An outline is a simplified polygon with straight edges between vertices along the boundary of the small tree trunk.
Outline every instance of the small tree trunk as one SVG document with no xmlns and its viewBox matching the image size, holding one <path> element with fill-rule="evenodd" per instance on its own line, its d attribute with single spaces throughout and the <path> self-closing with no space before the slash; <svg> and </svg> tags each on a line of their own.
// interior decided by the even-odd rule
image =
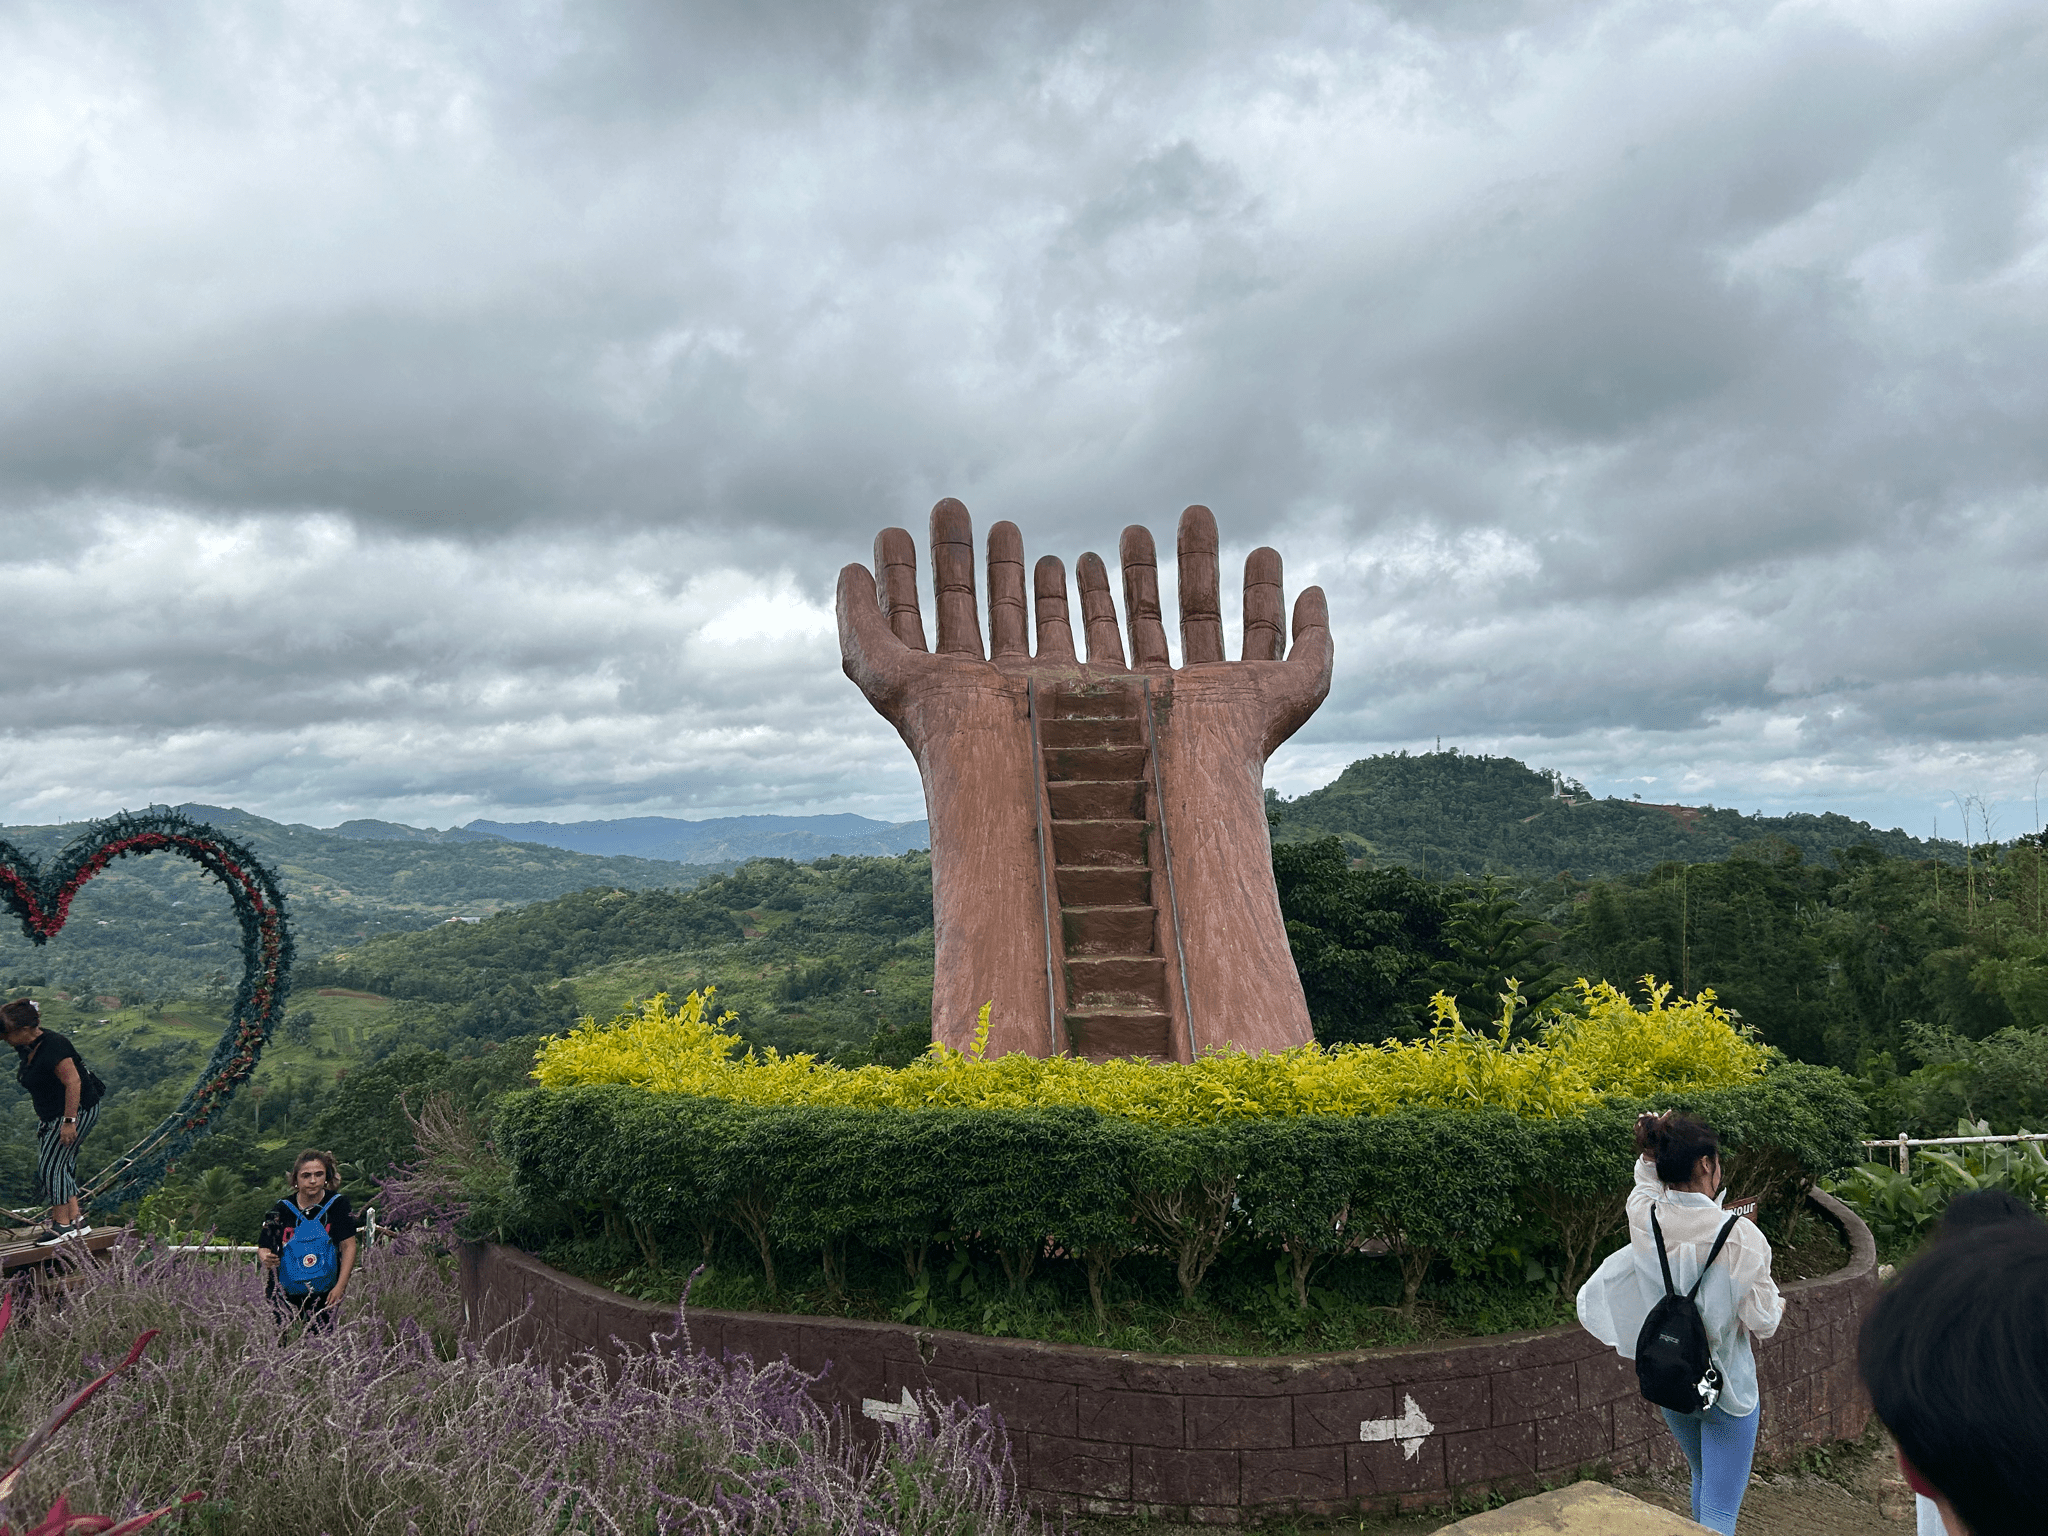
<svg viewBox="0 0 2048 1536">
<path fill-rule="evenodd" d="M 1306 1244 L 1297 1240 L 1288 1244 L 1288 1253 L 1290 1258 L 1294 1291 L 1298 1309 L 1308 1310 L 1308 1281 L 1320 1255 Z"/>
<path fill-rule="evenodd" d="M 1403 1279 L 1403 1298 L 1397 1314 L 1405 1321 L 1413 1324 L 1420 1286 L 1435 1255 L 1433 1249 L 1404 1247 L 1400 1249 L 1399 1258 Z"/>
<path fill-rule="evenodd" d="M 1114 1250 L 1104 1247 L 1089 1248 L 1084 1256 L 1091 1303 L 1099 1334 L 1107 1333 L 1105 1290 L 1107 1279 L 1116 1255 Z"/>
<path fill-rule="evenodd" d="M 902 1253 L 907 1276 L 913 1285 L 923 1276 L 926 1267 L 930 1238 L 926 1236 L 913 1240 L 905 1240 L 902 1244 Z"/>
<path fill-rule="evenodd" d="M 650 1269 L 660 1269 L 660 1251 L 652 1230 L 645 1224 L 637 1220 L 628 1220 L 628 1226 L 631 1234 L 639 1247 L 644 1260 Z"/>
<path fill-rule="evenodd" d="M 1009 1281 L 1012 1294 L 1020 1297 L 1034 1267 L 1039 1245 L 1034 1244 L 1020 1249 L 998 1248 L 997 1253 Z"/>
<path fill-rule="evenodd" d="M 769 1228 L 774 1209 L 774 1199 L 757 1187 L 732 1203 L 731 1211 L 734 1218 L 755 1240 L 762 1265 L 765 1281 L 771 1298 L 779 1295 L 779 1287 L 774 1267 Z"/>
</svg>

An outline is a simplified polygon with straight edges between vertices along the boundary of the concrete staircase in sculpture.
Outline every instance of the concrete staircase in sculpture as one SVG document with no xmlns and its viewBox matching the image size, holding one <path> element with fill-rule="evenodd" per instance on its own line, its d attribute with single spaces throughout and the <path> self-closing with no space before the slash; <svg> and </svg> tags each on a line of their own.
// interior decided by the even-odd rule
<svg viewBox="0 0 2048 1536">
<path fill-rule="evenodd" d="M 1094 1061 L 1131 1056 L 1176 1059 L 1172 921 L 1143 679 L 1047 687 L 1038 694 L 1039 736 L 1064 980 L 1063 1023 L 1071 1050 Z"/>
</svg>

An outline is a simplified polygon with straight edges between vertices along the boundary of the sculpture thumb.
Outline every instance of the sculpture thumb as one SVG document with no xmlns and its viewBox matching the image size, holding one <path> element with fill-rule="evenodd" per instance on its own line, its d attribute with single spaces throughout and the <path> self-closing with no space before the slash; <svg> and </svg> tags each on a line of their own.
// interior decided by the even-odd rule
<svg viewBox="0 0 2048 1536">
<path fill-rule="evenodd" d="M 1312 715 L 1328 694 L 1333 672 L 1334 650 L 1329 628 L 1327 600 L 1320 586 L 1311 586 L 1300 593 L 1294 606 L 1292 621 L 1293 646 L 1278 670 L 1279 678 L 1268 694 L 1270 714 L 1264 749 L 1269 755 Z"/>
<path fill-rule="evenodd" d="M 1289 667 L 1305 667 L 1319 677 L 1317 703 L 1326 695 L 1332 673 L 1334 654 L 1329 628 L 1328 606 L 1324 592 L 1319 586 L 1311 586 L 1299 594 L 1293 610 L 1292 625 L 1293 644 L 1287 659 Z"/>
<path fill-rule="evenodd" d="M 880 609 L 874 577 L 867 567 L 856 562 L 841 568 L 836 592 L 836 615 L 843 670 L 877 708 L 888 714 L 887 707 L 900 697 L 909 675 L 912 652 L 894 635 Z"/>
</svg>

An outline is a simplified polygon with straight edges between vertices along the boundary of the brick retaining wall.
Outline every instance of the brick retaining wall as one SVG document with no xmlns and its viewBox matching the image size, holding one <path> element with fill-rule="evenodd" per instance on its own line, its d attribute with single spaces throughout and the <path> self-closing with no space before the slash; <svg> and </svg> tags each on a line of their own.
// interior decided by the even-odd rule
<svg viewBox="0 0 2048 1536">
<path fill-rule="evenodd" d="M 898 1403 L 906 1387 L 992 1405 L 1008 1427 L 1022 1486 L 1041 1507 L 1224 1523 L 1287 1513 L 1328 1514 L 1442 1503 L 1452 1492 L 1526 1492 L 1541 1480 L 1600 1463 L 1621 1471 L 1677 1462 L 1678 1451 L 1656 1412 L 1636 1394 L 1632 1367 L 1575 1326 L 1447 1344 L 1285 1357 L 1159 1356 L 859 1321 L 692 1309 L 689 1323 L 697 1347 L 790 1361 L 810 1373 L 832 1367 L 817 1390 L 821 1401 L 859 1413 L 864 1398 Z M 1830 1196 L 1813 1200 L 1850 1240 L 1851 1262 L 1830 1276 L 1786 1285 L 1787 1314 L 1778 1335 L 1757 1347 L 1765 1409 L 1759 1449 L 1767 1455 L 1862 1434 L 1869 1413 L 1853 1362 L 1858 1322 L 1876 1292 L 1875 1250 L 1867 1227 Z M 609 1352 L 612 1337 L 641 1342 L 673 1321 L 673 1309 L 623 1298 L 498 1244 L 466 1244 L 461 1261 L 466 1324 L 478 1336 L 511 1324 L 501 1338 L 557 1363 L 586 1348 Z M 1417 1442 L 1360 1440 L 1364 1422 L 1403 1419 L 1410 1401 L 1431 1428 Z"/>
</svg>

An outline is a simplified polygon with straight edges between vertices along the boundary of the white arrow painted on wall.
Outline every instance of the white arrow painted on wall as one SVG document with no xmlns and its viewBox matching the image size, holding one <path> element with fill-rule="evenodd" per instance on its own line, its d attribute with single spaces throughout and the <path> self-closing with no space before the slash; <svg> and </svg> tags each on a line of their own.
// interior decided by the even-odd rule
<svg viewBox="0 0 2048 1536">
<path fill-rule="evenodd" d="M 921 1417 L 921 1411 L 907 1387 L 902 1390 L 901 1402 L 897 1403 L 871 1398 L 863 1398 L 861 1410 L 863 1416 L 876 1420 L 904 1424 L 916 1422 Z"/>
<path fill-rule="evenodd" d="M 1361 1421 L 1360 1440 L 1367 1443 L 1398 1441 L 1402 1444 L 1405 1458 L 1411 1460 L 1416 1457 L 1423 1441 L 1435 1428 L 1411 1395 L 1404 1394 L 1403 1412 L 1399 1417 Z"/>
</svg>

